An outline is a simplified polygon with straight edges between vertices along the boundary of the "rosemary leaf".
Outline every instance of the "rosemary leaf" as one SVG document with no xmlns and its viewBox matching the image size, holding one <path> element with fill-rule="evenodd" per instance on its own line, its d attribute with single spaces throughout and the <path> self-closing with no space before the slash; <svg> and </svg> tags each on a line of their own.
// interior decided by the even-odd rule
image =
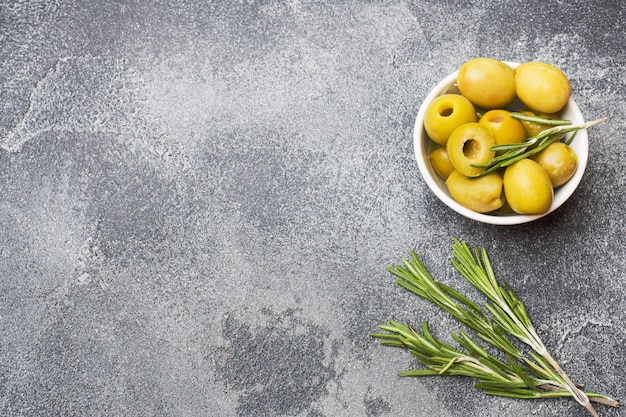
<svg viewBox="0 0 626 417">
<path fill-rule="evenodd" d="M 409 370 L 398 373 L 399 376 L 406 377 L 412 377 L 431 376 L 435 376 L 439 375 L 439 373 L 431 370 L 429 369 L 416 369 L 412 370 Z"/>
<path fill-rule="evenodd" d="M 553 126 L 564 125 L 568 125 L 572 122 L 568 120 L 556 119 L 549 119 L 537 116 L 532 116 L 528 115 L 518 112 L 513 112 L 509 115 L 514 118 L 522 121 L 526 121 L 542 125 L 549 125 Z"/>
</svg>

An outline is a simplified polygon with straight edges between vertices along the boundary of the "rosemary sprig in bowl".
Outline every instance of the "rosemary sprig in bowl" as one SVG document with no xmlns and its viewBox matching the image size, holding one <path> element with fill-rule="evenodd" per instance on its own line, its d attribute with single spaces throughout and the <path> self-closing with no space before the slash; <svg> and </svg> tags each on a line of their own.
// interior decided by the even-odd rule
<svg viewBox="0 0 626 417">
<path fill-rule="evenodd" d="M 463 330 L 451 335 L 459 345 L 459 349 L 433 337 L 426 322 L 422 324 L 420 331 L 407 324 L 392 320 L 379 326 L 385 333 L 374 333 L 370 336 L 380 339 L 382 345 L 406 349 L 417 358 L 425 368 L 400 372 L 399 376 L 421 376 L 456 375 L 477 378 L 475 386 L 487 394 L 526 399 L 558 397 L 572 397 L 594 416 L 599 416 L 590 402 L 599 403 L 618 408 L 619 402 L 599 393 L 585 392 L 571 380 L 548 351 L 536 332 L 523 303 L 504 282 L 498 282 L 485 249 L 471 251 L 465 242 L 455 239 L 453 245 L 454 256 L 452 263 L 462 276 L 487 297 L 488 301 L 481 306 L 451 287 L 433 279 L 416 253 L 412 251 L 410 259 L 403 259 L 403 263 L 388 270 L 397 277 L 396 282 L 409 291 L 439 306 L 469 328 L 475 336 L 499 352 L 500 357 L 489 352 L 481 343 Z M 517 339 L 530 347 L 533 351 L 527 356 L 513 344 L 510 337 Z"/>
<path fill-rule="evenodd" d="M 503 153 L 493 158 L 488 162 L 484 164 L 472 164 L 472 166 L 486 169 L 479 176 L 483 176 L 508 166 L 520 160 L 536 154 L 540 152 L 556 141 L 562 141 L 567 144 L 570 144 L 574 138 L 577 131 L 588 128 L 608 120 L 608 118 L 603 118 L 588 122 L 577 124 L 573 124 L 568 120 L 556 120 L 533 116 L 529 116 L 522 113 L 515 112 L 510 115 L 516 119 L 553 127 L 547 129 L 536 135 L 528 138 L 524 142 L 517 143 L 498 145 L 491 147 L 490 150 Z M 567 133 L 575 133 L 567 138 Z"/>
</svg>

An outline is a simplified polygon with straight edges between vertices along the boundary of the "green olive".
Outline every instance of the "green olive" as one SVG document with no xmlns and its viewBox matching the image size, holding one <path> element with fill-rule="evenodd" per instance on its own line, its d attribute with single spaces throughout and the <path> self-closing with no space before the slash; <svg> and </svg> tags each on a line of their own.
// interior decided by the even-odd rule
<svg viewBox="0 0 626 417">
<path fill-rule="evenodd" d="M 503 182 L 505 197 L 511 207 L 516 213 L 523 214 L 542 214 L 548 211 L 552 203 L 553 197 L 553 188 L 549 177 L 545 170 L 536 162 L 531 159 L 527 158 L 519 161 L 507 167 L 503 177 Z"/>
<path fill-rule="evenodd" d="M 526 121 L 521 121 L 524 128 L 528 137 L 536 136 L 543 131 L 548 129 L 553 126 L 540 124 L 534 122 Z M 559 119 L 559 115 L 556 113 L 544 113 L 535 111 L 525 108 L 519 113 L 529 116 L 533 116 L 540 117 L 546 119 L 555 120 Z"/>
<path fill-rule="evenodd" d="M 523 124 L 518 120 L 512 117 L 509 111 L 502 109 L 495 109 L 487 112 L 480 118 L 479 123 L 487 128 L 494 137 L 496 145 L 519 143 L 525 140 L 527 136 Z"/>
<path fill-rule="evenodd" d="M 510 206 L 510 205 L 506 199 L 506 197 L 504 193 L 503 194 L 504 202 L 502 206 L 497 210 L 497 214 L 503 215 L 506 214 L 513 214 L 514 212 Z"/>
<path fill-rule="evenodd" d="M 476 121 L 476 113 L 473 105 L 468 99 L 458 94 L 445 94 L 434 99 L 428 107 L 425 114 L 424 121 L 424 127 L 427 134 L 434 142 L 444 147 L 451 133 L 459 126 L 465 123 Z"/>
<path fill-rule="evenodd" d="M 473 211 L 481 213 L 489 212 L 499 209 L 504 204 L 503 193 L 503 183 L 502 179 L 498 173 L 494 172 L 478 178 L 470 178 L 454 170 L 449 174 L 446 184 L 449 192 L 453 199 L 463 206 Z"/>
<path fill-rule="evenodd" d="M 564 184 L 569 181 L 576 171 L 578 163 L 578 159 L 576 154 L 571 147 L 564 143 L 560 142 L 554 142 L 545 149 L 532 158 L 542 166 L 550 178 L 553 187 L 557 187 Z"/>
<path fill-rule="evenodd" d="M 466 61 L 460 68 L 457 77 L 457 85 L 461 94 L 468 98 L 475 106 L 481 107 L 487 109 L 504 108 L 510 104 L 515 98 L 516 94 L 515 85 L 515 71 L 504 62 L 491 58 L 480 57 Z"/>
<path fill-rule="evenodd" d="M 437 174 L 445 180 L 454 169 L 449 159 L 445 148 L 441 147 L 431 151 L 429 155 L 431 163 L 433 167 Z"/>
<path fill-rule="evenodd" d="M 542 62 L 526 62 L 515 68 L 515 86 L 518 97 L 525 105 L 534 110 L 546 113 L 553 113 L 557 112 L 563 108 L 569 99 L 571 92 L 571 87 L 568 79 L 561 70 L 552 65 Z"/>
<path fill-rule="evenodd" d="M 487 128 L 478 123 L 467 123 L 454 130 L 447 143 L 446 148 L 449 159 L 455 169 L 465 176 L 472 177 L 478 176 L 485 168 L 474 167 L 472 164 L 483 164 L 488 162 L 495 156 L 495 152 L 489 149 L 495 145 L 495 140 Z"/>
</svg>

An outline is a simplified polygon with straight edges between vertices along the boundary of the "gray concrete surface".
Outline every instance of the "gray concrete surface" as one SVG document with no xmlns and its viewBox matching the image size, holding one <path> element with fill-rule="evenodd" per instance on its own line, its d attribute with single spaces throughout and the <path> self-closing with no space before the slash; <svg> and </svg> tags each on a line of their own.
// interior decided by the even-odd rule
<svg viewBox="0 0 626 417">
<path fill-rule="evenodd" d="M 626 7 L 623 2 L 587 1 L 298 1 L 94 1 L 3 1 L 0 11 L 0 416 L 575 416 L 589 415 L 571 399 L 530 401 L 485 397 L 462 378 L 401 379 L 395 374 L 416 365 L 406 353 L 380 346 L 367 335 L 391 317 L 418 323 L 425 318 L 442 339 L 460 327 L 434 307 L 399 289 L 385 269 L 416 248 L 434 275 L 467 290 L 448 262 L 453 236 L 489 250 L 497 270 L 525 301 L 545 342 L 570 375 L 591 389 L 626 400 L 626 361 L 625 136 Z M 496 227 L 465 220 L 438 202 L 420 177 L 413 155 L 412 128 L 420 103 L 434 83 L 476 55 L 515 61 L 543 60 L 558 65 L 570 77 L 576 98 L 586 119 L 608 116 L 610 121 L 590 130 L 590 162 L 578 192 L 561 209 L 544 219 L 524 226 Z M 598 406 L 600 416 L 626 416 L 625 410 Z"/>
</svg>

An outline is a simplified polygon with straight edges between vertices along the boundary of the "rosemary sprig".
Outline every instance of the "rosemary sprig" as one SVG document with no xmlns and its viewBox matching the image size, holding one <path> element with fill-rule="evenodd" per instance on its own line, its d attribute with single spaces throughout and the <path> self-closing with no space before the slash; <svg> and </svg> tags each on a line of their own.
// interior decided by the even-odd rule
<svg viewBox="0 0 626 417">
<path fill-rule="evenodd" d="M 489 300 L 481 306 L 451 287 L 433 279 L 418 256 L 412 250 L 410 259 L 403 259 L 402 264 L 387 269 L 398 278 L 396 282 L 404 288 L 442 308 L 470 329 L 477 337 L 497 350 L 500 357 L 493 355 L 468 333 L 461 331 L 451 336 L 459 344 L 460 350 L 434 338 L 425 321 L 422 325 L 421 332 L 406 324 L 393 320 L 378 326 L 389 333 L 372 333 L 372 337 L 381 339 L 381 345 L 403 348 L 413 354 L 425 368 L 401 372 L 399 376 L 420 376 L 453 375 L 473 377 L 480 380 L 474 385 L 486 394 L 525 399 L 559 397 L 573 397 L 594 416 L 599 416 L 590 402 L 595 402 L 619 408 L 620 403 L 604 395 L 592 392 L 583 392 L 566 374 L 550 354 L 536 332 L 523 304 L 505 283 L 498 282 L 485 249 L 471 251 L 465 242 L 455 239 L 452 247 L 454 255 L 452 263 L 462 276 L 486 296 Z M 532 350 L 528 356 L 514 345 L 509 335 L 529 346 Z"/>
<path fill-rule="evenodd" d="M 515 118 L 522 121 L 525 121 L 542 125 L 553 126 L 563 125 L 567 125 L 571 124 L 571 120 L 557 119 L 550 119 L 538 116 L 533 116 L 519 112 L 512 112 L 511 117 Z"/>
<path fill-rule="evenodd" d="M 511 116 L 517 119 L 535 122 L 536 123 L 553 126 L 536 135 L 529 138 L 525 141 L 520 143 L 497 145 L 490 148 L 493 151 L 505 151 L 500 155 L 496 156 L 486 163 L 482 164 L 471 164 L 475 167 L 486 168 L 479 176 L 483 176 L 510 165 L 520 160 L 531 156 L 542 151 L 552 143 L 558 141 L 564 141 L 564 143 L 570 144 L 574 137 L 577 131 L 591 127 L 608 120 L 608 118 L 599 119 L 589 122 L 578 124 L 572 124 L 567 120 L 554 120 L 525 115 L 521 113 L 511 113 Z M 567 139 L 567 133 L 574 133 Z"/>
</svg>

